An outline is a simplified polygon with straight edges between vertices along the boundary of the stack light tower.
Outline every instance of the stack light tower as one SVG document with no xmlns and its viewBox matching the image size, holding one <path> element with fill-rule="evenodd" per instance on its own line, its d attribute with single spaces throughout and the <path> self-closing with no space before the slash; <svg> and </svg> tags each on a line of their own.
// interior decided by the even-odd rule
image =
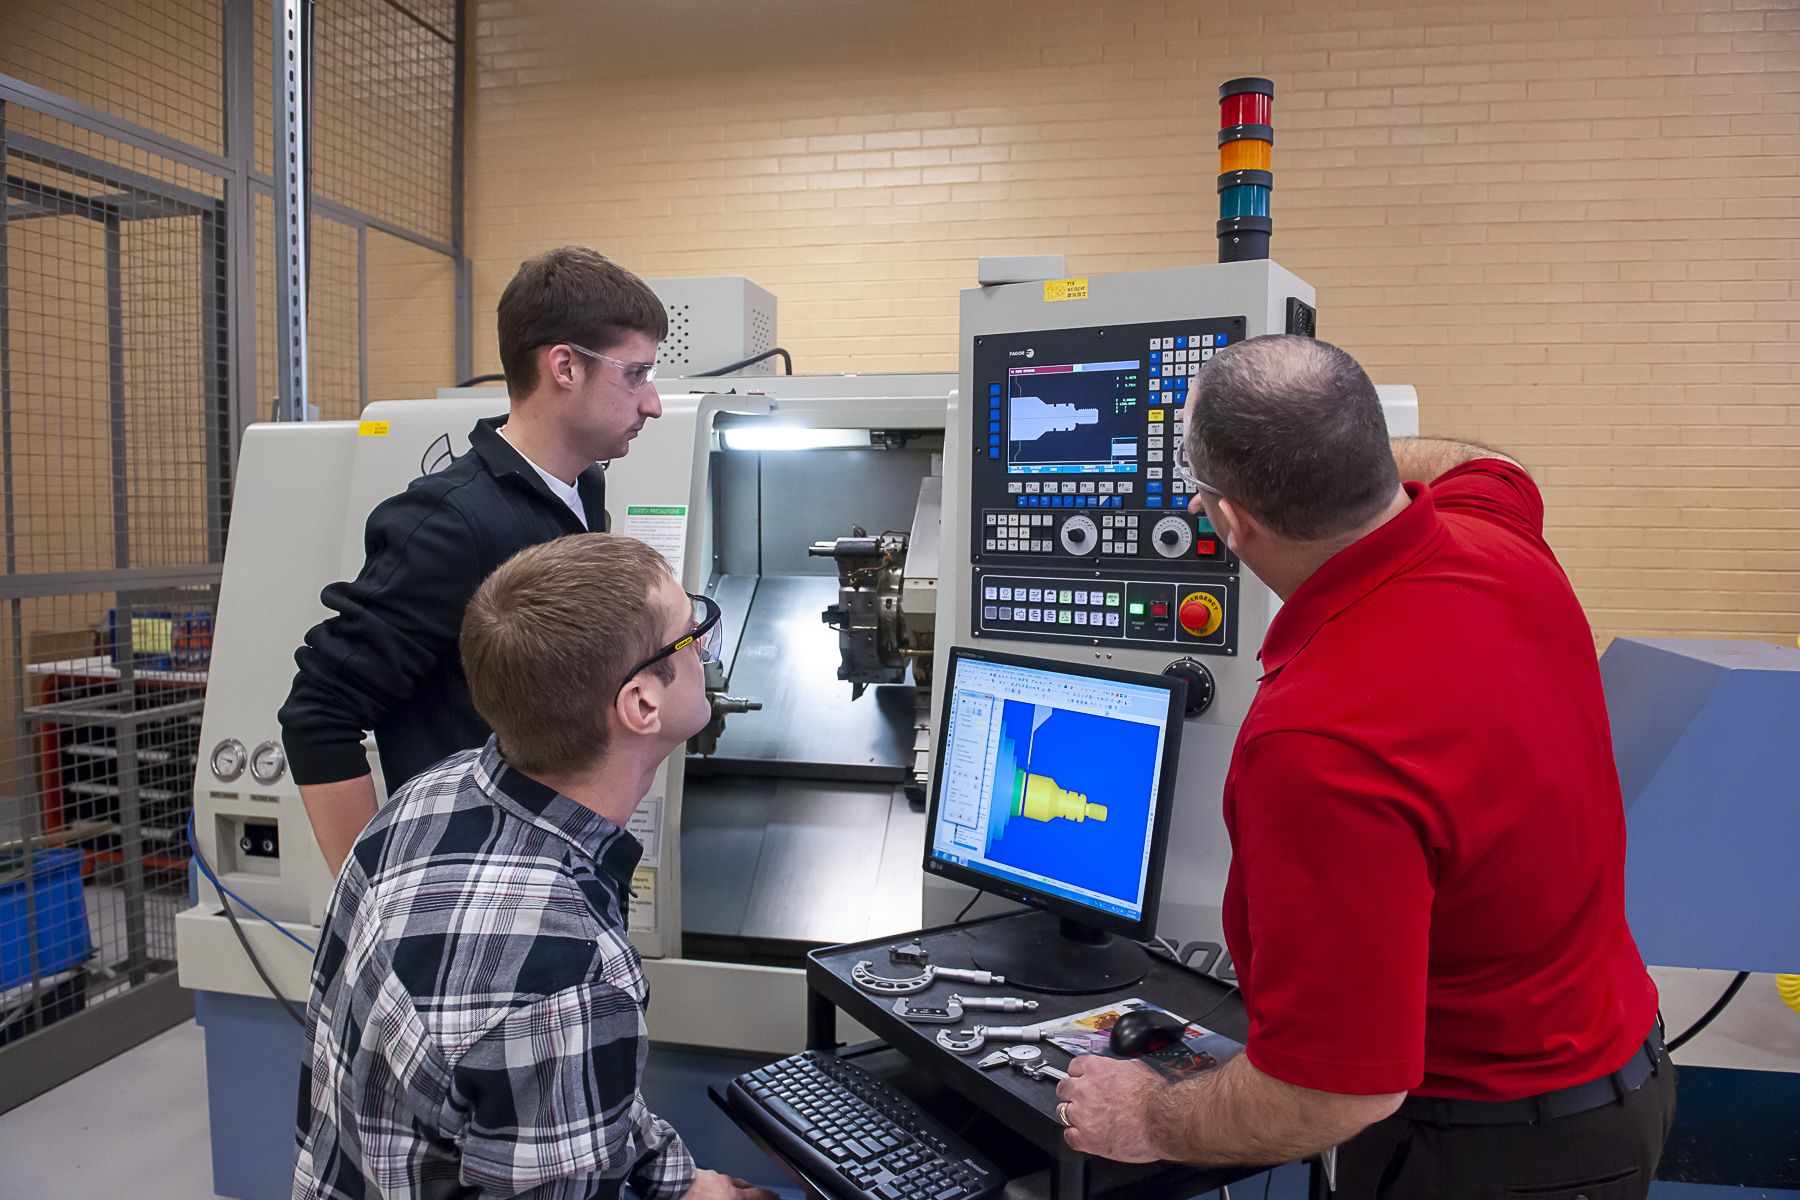
<svg viewBox="0 0 1800 1200">
<path fill-rule="evenodd" d="M 1270 194 L 1273 184 L 1272 167 L 1272 81 L 1254 76 L 1230 80 L 1219 87 L 1221 126 L 1218 136 L 1221 166 L 1217 184 L 1221 215 L 1217 225 L 1220 263 L 1268 258 L 1271 231 Z"/>
</svg>

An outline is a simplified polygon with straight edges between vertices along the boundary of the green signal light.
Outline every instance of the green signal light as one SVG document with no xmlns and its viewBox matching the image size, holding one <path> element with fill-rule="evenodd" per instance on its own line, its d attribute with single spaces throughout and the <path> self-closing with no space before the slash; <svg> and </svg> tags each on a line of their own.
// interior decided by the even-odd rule
<svg viewBox="0 0 1800 1200">
<path fill-rule="evenodd" d="M 1144 612 L 1144 605 L 1141 603 L 1132 603 L 1128 606 L 1129 612 L 1133 615 L 1142 615 Z"/>
</svg>

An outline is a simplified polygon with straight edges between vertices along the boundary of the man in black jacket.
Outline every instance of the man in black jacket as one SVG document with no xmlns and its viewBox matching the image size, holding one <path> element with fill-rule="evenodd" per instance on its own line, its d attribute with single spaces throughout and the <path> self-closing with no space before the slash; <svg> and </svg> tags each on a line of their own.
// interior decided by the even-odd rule
<svg viewBox="0 0 1800 1200">
<path fill-rule="evenodd" d="M 451 753 L 484 745 L 491 731 L 471 702 L 456 644 L 466 604 L 486 576 L 520 549 L 566 535 L 604 528 L 604 473 L 598 463 L 623 456 L 643 423 L 662 414 L 653 380 L 657 348 L 668 332 L 662 303 L 642 280 L 590 249 L 567 246 L 524 262 L 498 305 L 499 348 L 511 403 L 510 414 L 479 421 L 470 436 L 470 453 L 377 506 L 366 523 L 366 563 L 355 580 L 326 587 L 321 600 L 337 613 L 312 629 L 296 654 L 298 673 L 280 716 L 289 763 L 325 859 L 335 874 L 377 805 L 362 737 L 374 730 L 389 792 Z"/>
</svg>

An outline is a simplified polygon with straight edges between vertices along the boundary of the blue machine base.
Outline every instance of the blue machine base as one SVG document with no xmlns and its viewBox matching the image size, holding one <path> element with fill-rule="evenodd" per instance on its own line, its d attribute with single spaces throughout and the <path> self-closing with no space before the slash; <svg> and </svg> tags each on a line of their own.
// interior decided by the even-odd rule
<svg viewBox="0 0 1800 1200">
<path fill-rule="evenodd" d="M 296 1119 L 301 1060 L 304 1050 L 303 1033 L 275 1000 L 199 991 L 194 993 L 197 1024 L 204 1029 L 214 1192 L 232 1200 L 291 1200 L 296 1148 Z"/>
</svg>

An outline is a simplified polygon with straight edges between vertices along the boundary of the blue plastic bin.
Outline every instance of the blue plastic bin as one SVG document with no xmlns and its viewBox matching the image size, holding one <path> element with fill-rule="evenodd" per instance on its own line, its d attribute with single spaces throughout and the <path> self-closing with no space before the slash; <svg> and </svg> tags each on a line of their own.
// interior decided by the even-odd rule
<svg viewBox="0 0 1800 1200">
<path fill-rule="evenodd" d="M 91 946 L 82 888 L 83 851 L 76 849 L 40 849 L 33 853 L 34 899 L 37 943 L 36 974 L 41 978 L 81 964 L 90 954 Z M 21 873 L 0 885 L 0 992 L 28 982 L 33 976 L 26 878 Z M 21 864 L 21 855 L 0 856 L 0 877 L 12 876 Z"/>
</svg>

